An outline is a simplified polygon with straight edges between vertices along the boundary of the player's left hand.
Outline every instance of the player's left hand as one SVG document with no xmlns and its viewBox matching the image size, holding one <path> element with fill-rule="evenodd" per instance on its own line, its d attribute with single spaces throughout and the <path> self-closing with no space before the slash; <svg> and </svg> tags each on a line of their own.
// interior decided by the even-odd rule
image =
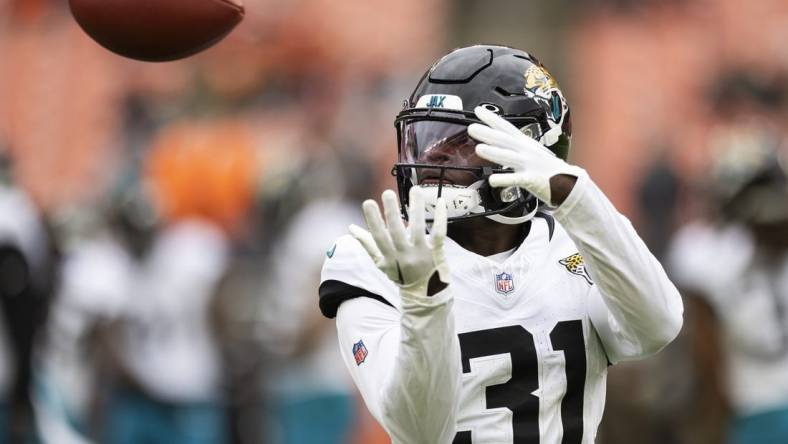
<svg viewBox="0 0 788 444">
<path fill-rule="evenodd" d="M 436 271 L 440 280 L 447 284 L 449 275 L 443 248 L 447 227 L 447 215 L 445 202 L 439 198 L 435 211 L 435 215 L 430 235 L 426 235 L 425 210 L 424 196 L 418 187 L 412 187 L 409 196 L 409 226 L 406 228 L 400 216 L 399 203 L 395 193 L 388 189 L 381 195 L 384 209 L 382 217 L 378 203 L 371 199 L 363 202 L 363 212 L 369 231 L 355 225 L 349 227 L 351 233 L 361 244 L 373 260 L 376 266 L 401 288 L 411 293 L 426 296 L 428 293 L 430 280 Z"/>
<path fill-rule="evenodd" d="M 486 124 L 471 124 L 468 128 L 469 136 L 483 143 L 476 145 L 476 154 L 483 158 L 514 170 L 513 173 L 492 174 L 488 182 L 494 187 L 506 187 L 515 186 L 525 189 L 542 201 L 552 206 L 560 205 L 563 199 L 553 200 L 559 193 L 565 198 L 571 190 L 562 190 L 561 194 L 551 188 L 551 178 L 563 175 L 577 177 L 585 171 L 579 167 L 568 164 L 540 143 L 526 135 L 509 122 L 500 116 L 482 107 L 476 107 L 474 111 L 477 117 Z"/>
</svg>

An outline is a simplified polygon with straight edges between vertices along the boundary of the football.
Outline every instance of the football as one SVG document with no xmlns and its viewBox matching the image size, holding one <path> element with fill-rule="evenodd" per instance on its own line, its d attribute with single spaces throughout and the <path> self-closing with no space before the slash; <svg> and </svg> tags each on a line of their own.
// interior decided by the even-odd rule
<svg viewBox="0 0 788 444">
<path fill-rule="evenodd" d="M 132 59 L 154 62 L 169 61 L 184 58 L 199 52 L 219 42 L 235 28 L 244 16 L 244 8 L 239 0 L 69 0 L 71 12 L 83 30 L 98 43 L 110 51 Z"/>
</svg>

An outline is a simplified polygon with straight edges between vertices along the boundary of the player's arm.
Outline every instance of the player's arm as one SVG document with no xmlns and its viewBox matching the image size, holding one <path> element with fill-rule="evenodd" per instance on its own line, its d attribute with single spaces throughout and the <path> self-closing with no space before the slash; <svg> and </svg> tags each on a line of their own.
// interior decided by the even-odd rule
<svg viewBox="0 0 788 444">
<path fill-rule="evenodd" d="M 355 298 L 342 303 L 337 314 L 337 326 L 341 350 L 347 365 L 371 412 L 387 431 L 395 443 L 451 443 L 455 434 L 461 372 L 459 344 L 455 331 L 450 288 L 444 284 L 436 294 L 428 295 L 429 281 L 436 273 L 444 282 L 448 276 L 443 255 L 443 242 L 446 230 L 445 206 L 439 204 L 430 236 L 426 236 L 423 198 L 415 187 L 410 198 L 410 226 L 406 229 L 399 215 L 399 206 L 394 192 L 388 191 L 383 194 L 385 222 L 375 201 L 364 202 L 364 214 L 370 231 L 351 225 L 351 233 L 362 245 L 375 264 L 398 288 L 400 299 L 400 311 L 371 298 Z"/>
<path fill-rule="evenodd" d="M 678 335 L 683 323 L 683 304 L 679 293 L 656 258 L 651 253 L 637 234 L 629 221 L 615 209 L 612 204 L 586 174 L 579 176 L 573 189 L 567 198 L 554 214 L 578 247 L 596 284 L 590 293 L 589 314 L 612 362 L 643 357 L 658 352 Z"/>
<path fill-rule="evenodd" d="M 554 215 L 578 247 L 596 284 L 589 302 L 589 313 L 611 362 L 642 357 L 655 353 L 676 337 L 682 325 L 683 305 L 678 291 L 670 281 L 661 265 L 650 252 L 627 219 L 620 214 L 582 168 L 570 165 L 555 156 L 540 144 L 522 133 L 507 121 L 483 108 L 477 108 L 476 114 L 486 125 L 474 124 L 469 127 L 469 135 L 482 142 L 476 149 L 479 156 L 513 169 L 513 173 L 492 175 L 489 180 L 495 187 L 518 186 L 529 191 L 541 200 L 558 207 Z M 567 196 L 562 202 L 557 199 L 562 194 Z M 564 178 L 563 183 L 553 179 Z"/>
<path fill-rule="evenodd" d="M 345 362 L 371 413 L 387 431 L 394 443 L 450 443 L 455 434 L 457 397 L 459 393 L 459 355 L 452 343 L 456 341 L 451 311 L 452 299 L 445 290 L 426 301 L 403 302 L 402 314 L 394 308 L 369 298 L 357 298 L 346 301 L 339 308 L 336 319 L 340 348 Z"/>
</svg>

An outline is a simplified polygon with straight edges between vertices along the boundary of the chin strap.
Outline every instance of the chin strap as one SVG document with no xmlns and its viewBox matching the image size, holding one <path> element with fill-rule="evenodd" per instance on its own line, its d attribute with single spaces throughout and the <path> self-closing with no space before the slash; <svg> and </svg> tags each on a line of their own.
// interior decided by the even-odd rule
<svg viewBox="0 0 788 444">
<path fill-rule="evenodd" d="M 544 146 L 549 147 L 558 142 L 559 139 L 562 133 L 562 129 L 561 125 L 558 125 L 551 122 L 551 129 L 544 133 L 539 140 Z"/>
<path fill-rule="evenodd" d="M 504 216 L 500 214 L 490 215 L 486 216 L 487 218 L 499 223 L 503 224 L 512 225 L 521 224 L 526 222 L 532 219 L 536 214 L 540 206 L 537 203 L 531 211 L 524 215 L 519 217 L 512 217 Z"/>
</svg>

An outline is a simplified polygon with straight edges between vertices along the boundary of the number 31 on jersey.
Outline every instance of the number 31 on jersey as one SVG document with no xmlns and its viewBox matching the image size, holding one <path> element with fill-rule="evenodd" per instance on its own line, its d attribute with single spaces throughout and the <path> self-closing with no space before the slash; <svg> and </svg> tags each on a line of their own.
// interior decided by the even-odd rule
<svg viewBox="0 0 788 444">
<path fill-rule="evenodd" d="M 539 364 L 534 335 L 521 325 L 515 325 L 459 334 L 463 374 L 472 373 L 471 360 L 509 353 L 511 360 L 511 375 L 489 379 L 490 384 L 484 386 L 484 395 L 487 409 L 505 408 L 511 411 L 511 421 L 513 444 L 540 444 L 539 415 L 539 398 L 532 393 L 539 391 Z M 586 351 L 581 320 L 559 321 L 550 332 L 549 337 L 553 352 L 563 351 L 565 359 L 566 390 L 561 401 L 561 420 L 563 427 L 562 444 L 581 444 L 583 432 L 583 404 L 586 375 Z M 452 444 L 473 444 L 472 431 L 460 430 Z M 499 443 L 500 437 L 496 440 L 497 432 L 487 427 L 479 427 L 479 433 L 492 433 L 488 436 L 475 438 L 482 442 L 493 440 Z M 480 412 L 479 418 L 485 417 L 485 412 Z"/>
</svg>

